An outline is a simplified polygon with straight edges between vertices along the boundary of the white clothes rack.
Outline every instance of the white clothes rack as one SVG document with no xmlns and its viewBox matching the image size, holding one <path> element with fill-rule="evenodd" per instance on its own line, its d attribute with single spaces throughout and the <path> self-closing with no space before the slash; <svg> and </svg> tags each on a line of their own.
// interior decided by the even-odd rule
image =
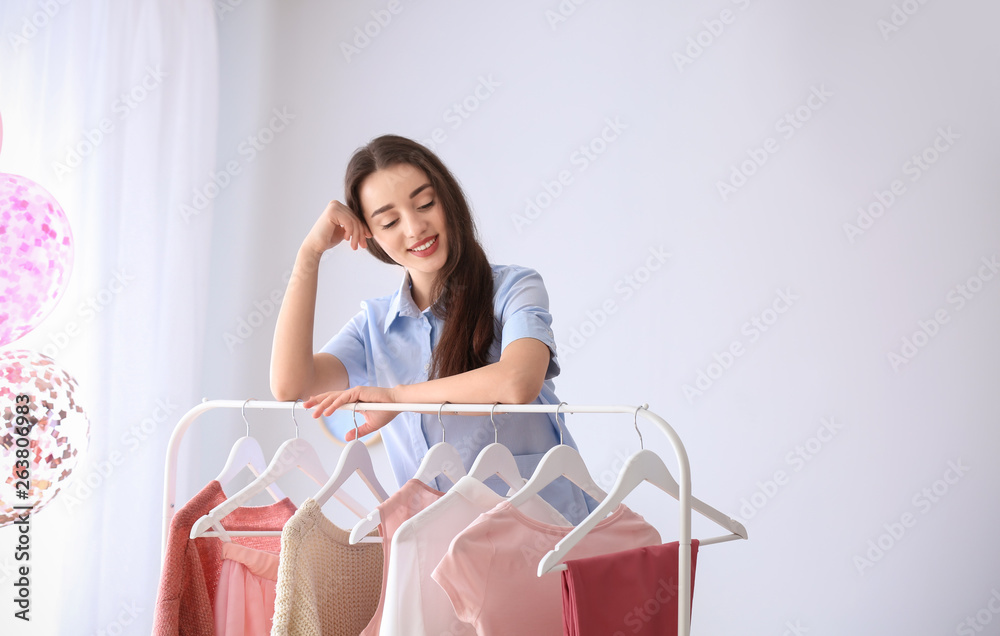
<svg viewBox="0 0 1000 636">
<path fill-rule="evenodd" d="M 690 632 L 691 584 L 691 472 L 687 454 L 679 435 L 664 419 L 647 409 L 621 405 L 549 405 L 533 404 L 523 405 L 459 404 L 395 403 L 350 403 L 342 406 L 339 410 L 349 411 L 384 411 L 401 412 L 487 414 L 492 413 L 574 413 L 639 415 L 657 425 L 667 437 L 674 450 L 678 466 L 679 502 L 678 615 L 678 634 L 688 636 Z M 219 408 L 291 409 L 295 403 L 274 401 L 206 400 L 186 412 L 175 426 L 168 443 L 164 485 L 163 526 L 161 561 L 165 555 L 170 522 L 176 509 L 176 486 L 178 457 L 181 440 L 195 419 L 207 411 Z M 707 540 L 703 544 L 747 537 L 744 529 L 741 535 Z M 731 520 L 734 527 L 743 528 L 738 522 Z"/>
</svg>

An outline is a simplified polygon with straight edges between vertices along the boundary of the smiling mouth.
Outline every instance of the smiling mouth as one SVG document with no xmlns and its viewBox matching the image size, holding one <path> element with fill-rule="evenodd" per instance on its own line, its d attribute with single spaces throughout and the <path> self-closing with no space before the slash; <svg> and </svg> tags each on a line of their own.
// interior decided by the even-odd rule
<svg viewBox="0 0 1000 636">
<path fill-rule="evenodd" d="M 419 253 L 423 252 L 435 245 L 436 245 L 438 236 L 434 236 L 429 239 L 420 245 L 414 248 L 410 248 L 408 251 Z"/>
</svg>

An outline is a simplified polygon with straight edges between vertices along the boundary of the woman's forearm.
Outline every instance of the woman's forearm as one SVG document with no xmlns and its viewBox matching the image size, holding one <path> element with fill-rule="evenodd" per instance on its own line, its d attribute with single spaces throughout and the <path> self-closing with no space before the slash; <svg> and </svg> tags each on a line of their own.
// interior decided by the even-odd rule
<svg viewBox="0 0 1000 636">
<path fill-rule="evenodd" d="M 304 244 L 299 250 L 277 318 L 270 365 L 270 387 L 277 400 L 292 400 L 308 396 L 315 389 L 317 377 L 313 354 L 313 336 L 319 263 L 322 255 Z"/>
<path fill-rule="evenodd" d="M 509 344 L 498 362 L 467 372 L 411 385 L 400 385 L 393 388 L 393 394 L 396 402 L 417 403 L 439 403 L 443 402 L 489 404 L 498 402 L 506 404 L 522 404 L 532 402 L 541 392 L 549 362 L 549 349 L 543 342 L 530 338 L 522 338 Z"/>
</svg>

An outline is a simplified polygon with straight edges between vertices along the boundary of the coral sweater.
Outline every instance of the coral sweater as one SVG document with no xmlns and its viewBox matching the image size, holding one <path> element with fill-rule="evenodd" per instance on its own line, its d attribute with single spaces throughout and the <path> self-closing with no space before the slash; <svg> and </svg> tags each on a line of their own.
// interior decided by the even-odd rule
<svg viewBox="0 0 1000 636">
<path fill-rule="evenodd" d="M 222 568 L 222 541 L 214 537 L 189 538 L 190 531 L 196 520 L 227 499 L 220 482 L 213 480 L 187 502 L 172 518 L 154 613 L 153 636 L 215 636 L 212 602 L 216 595 Z M 222 520 L 222 526 L 229 531 L 260 530 L 280 531 L 286 522 L 296 512 L 296 506 L 287 498 L 267 506 L 238 508 Z M 234 537 L 233 541 L 241 545 L 259 550 L 278 552 L 280 548 L 280 537 Z"/>
</svg>

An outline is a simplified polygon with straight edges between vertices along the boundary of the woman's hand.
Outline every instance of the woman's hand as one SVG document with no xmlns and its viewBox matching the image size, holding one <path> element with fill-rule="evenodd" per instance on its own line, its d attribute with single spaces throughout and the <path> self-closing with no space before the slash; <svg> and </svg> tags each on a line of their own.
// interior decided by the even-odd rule
<svg viewBox="0 0 1000 636">
<path fill-rule="evenodd" d="M 313 412 L 313 418 L 332 415 L 337 409 L 345 404 L 356 402 L 370 402 L 389 403 L 397 401 L 393 389 L 381 387 L 357 386 L 343 391 L 331 391 L 311 397 L 302 405 L 306 408 L 318 407 Z M 366 435 L 379 429 L 387 424 L 396 416 L 398 412 L 384 411 L 363 411 L 365 423 L 359 426 L 360 437 Z M 350 428 L 345 436 L 348 441 L 355 439 L 355 428 Z"/>
<path fill-rule="evenodd" d="M 367 239 L 371 239 L 371 234 L 366 225 L 359 220 L 350 209 L 337 200 L 332 200 L 328 205 L 312 227 L 304 242 L 314 253 L 321 254 L 345 240 L 349 240 L 353 250 L 367 247 Z"/>
</svg>

